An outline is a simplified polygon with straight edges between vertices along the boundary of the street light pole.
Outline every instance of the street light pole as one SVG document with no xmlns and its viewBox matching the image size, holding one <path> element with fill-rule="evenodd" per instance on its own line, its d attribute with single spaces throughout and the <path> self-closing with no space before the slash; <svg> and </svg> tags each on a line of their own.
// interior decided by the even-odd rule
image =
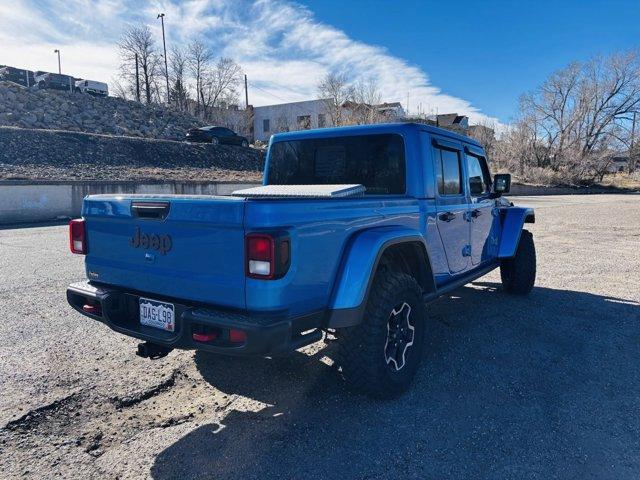
<svg viewBox="0 0 640 480">
<path fill-rule="evenodd" d="M 61 74 L 61 69 L 60 54 L 60 50 L 55 48 L 54 53 L 57 53 L 58 59 L 59 74 Z"/>
<path fill-rule="evenodd" d="M 168 67 L 167 56 L 165 36 L 164 23 L 164 19 L 165 13 L 161 13 L 156 17 L 161 19 L 162 28 L 163 44 L 164 51 L 165 73 L 166 80 L 167 96 L 167 101 L 169 105 L 170 103 L 169 79 L 168 76 Z"/>
</svg>

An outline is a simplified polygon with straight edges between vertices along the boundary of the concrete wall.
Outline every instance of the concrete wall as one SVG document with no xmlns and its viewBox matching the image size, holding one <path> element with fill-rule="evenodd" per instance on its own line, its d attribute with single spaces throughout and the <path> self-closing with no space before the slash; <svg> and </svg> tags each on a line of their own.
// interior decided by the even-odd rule
<svg viewBox="0 0 640 480">
<path fill-rule="evenodd" d="M 142 183 L 131 181 L 75 181 L 61 182 L 35 181 L 0 181 L 0 225 L 23 223 L 53 221 L 59 219 L 79 216 L 83 199 L 86 195 L 103 193 L 178 194 L 228 195 L 235 190 L 257 185 L 257 183 L 219 182 L 150 182 Z M 595 187 L 590 188 L 549 187 L 513 184 L 510 193 L 506 196 L 529 195 L 563 195 L 574 194 L 623 193 L 614 190 Z"/>
<path fill-rule="evenodd" d="M 630 193 L 629 190 L 594 186 L 592 187 L 559 187 L 543 186 L 516 184 L 512 184 L 510 191 L 511 192 L 505 196 L 528 196 L 551 195 L 601 194 Z"/>
<path fill-rule="evenodd" d="M 87 181 L 63 182 L 0 181 L 0 224 L 8 224 L 53 221 L 60 218 L 79 217 L 83 199 L 86 195 L 104 193 L 144 193 L 222 195 L 229 194 L 235 190 L 255 186 L 255 183 L 219 182 L 174 182 L 142 183 L 130 181 L 112 182 L 93 182 Z"/>
</svg>

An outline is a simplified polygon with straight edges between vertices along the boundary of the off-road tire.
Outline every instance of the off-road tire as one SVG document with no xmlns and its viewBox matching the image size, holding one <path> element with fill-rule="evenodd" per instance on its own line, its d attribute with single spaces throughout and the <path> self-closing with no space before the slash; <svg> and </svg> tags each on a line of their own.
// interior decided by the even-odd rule
<svg viewBox="0 0 640 480">
<path fill-rule="evenodd" d="M 536 274 L 536 254 L 533 236 L 528 230 L 522 230 L 515 256 L 512 258 L 502 260 L 500 266 L 501 278 L 504 290 L 508 293 L 517 294 L 526 294 L 530 292 L 534 286 Z"/>
<path fill-rule="evenodd" d="M 422 290 L 414 278 L 407 274 L 385 269 L 377 273 L 372 286 L 362 321 L 358 326 L 340 329 L 338 337 L 338 360 L 342 375 L 349 387 L 358 392 L 377 398 L 388 399 L 398 397 L 407 390 L 413 379 L 422 359 L 425 328 L 426 308 L 422 298 Z M 403 367 L 399 370 L 394 370 L 387 360 L 386 348 L 389 334 L 388 322 L 393 311 L 405 303 L 410 306 L 410 319 L 414 329 L 413 344 L 407 349 Z"/>
</svg>

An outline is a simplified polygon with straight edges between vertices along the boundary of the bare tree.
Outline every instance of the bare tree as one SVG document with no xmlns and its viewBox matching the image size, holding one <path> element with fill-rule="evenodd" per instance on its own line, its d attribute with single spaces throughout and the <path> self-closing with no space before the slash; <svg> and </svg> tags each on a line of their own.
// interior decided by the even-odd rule
<svg viewBox="0 0 640 480">
<path fill-rule="evenodd" d="M 358 81 L 351 90 L 352 100 L 349 110 L 349 123 L 362 124 L 371 124 L 380 123 L 384 118 L 379 109 L 381 101 L 381 95 L 377 83 L 373 78 L 365 81 Z"/>
<path fill-rule="evenodd" d="M 491 162 L 493 160 L 496 148 L 496 138 L 495 134 L 496 130 L 496 126 L 494 122 L 489 120 L 481 121 L 476 124 L 469 127 L 468 132 L 469 136 L 476 139 L 484 148 Z"/>
<path fill-rule="evenodd" d="M 334 126 L 340 126 L 344 124 L 346 120 L 343 107 L 345 103 L 353 99 L 353 88 L 349 85 L 347 76 L 343 73 L 328 73 L 318 82 L 318 96 L 323 102 L 326 113 Z"/>
<path fill-rule="evenodd" d="M 216 107 L 227 106 L 238 102 L 238 89 L 241 79 L 242 71 L 240 67 L 236 62 L 229 58 L 220 58 L 212 68 L 203 71 L 203 77 L 201 83 L 202 99 L 205 115 L 211 108 Z"/>
<path fill-rule="evenodd" d="M 205 45 L 203 41 L 199 39 L 195 39 L 187 46 L 187 55 L 186 64 L 196 82 L 196 92 L 197 106 L 196 115 L 200 115 L 204 117 L 204 111 L 200 106 L 205 104 L 203 83 L 214 57 L 213 52 Z"/>
<path fill-rule="evenodd" d="M 110 91 L 110 95 L 119 98 L 126 100 L 131 99 L 131 92 L 128 86 L 123 85 L 119 79 L 114 76 L 111 80 L 111 82 L 109 87 Z"/>
<path fill-rule="evenodd" d="M 154 96 L 158 90 L 156 78 L 161 75 L 160 66 L 161 62 L 161 58 L 157 51 L 155 41 L 152 35 L 151 31 L 147 25 L 139 25 L 135 26 L 129 26 L 124 32 L 118 45 L 120 53 L 121 61 L 120 69 L 123 80 L 127 83 L 129 91 L 135 92 L 136 58 L 136 54 L 140 73 L 141 85 L 143 90 L 146 103 L 151 103 Z"/>
<path fill-rule="evenodd" d="M 563 172 L 572 178 L 587 180 L 601 180 L 610 165 L 612 156 L 618 151 L 628 151 L 631 144 L 631 113 L 640 109 L 640 58 L 637 52 L 615 54 L 607 57 L 598 57 L 584 63 L 575 62 L 553 74 L 536 90 L 522 97 L 519 118 L 515 125 L 504 137 L 503 141 L 508 142 L 514 151 L 520 156 L 518 170 L 524 174 L 527 168 L 545 168 L 555 172 Z"/>
<path fill-rule="evenodd" d="M 183 48 L 174 46 L 169 56 L 170 96 L 171 103 L 179 110 L 186 111 L 188 107 L 189 94 L 186 83 L 187 65 L 187 54 Z"/>
</svg>

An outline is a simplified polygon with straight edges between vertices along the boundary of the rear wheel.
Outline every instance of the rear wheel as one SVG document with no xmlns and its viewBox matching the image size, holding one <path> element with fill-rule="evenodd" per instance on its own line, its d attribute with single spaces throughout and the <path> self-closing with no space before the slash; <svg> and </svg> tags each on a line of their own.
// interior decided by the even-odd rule
<svg viewBox="0 0 640 480">
<path fill-rule="evenodd" d="M 509 293 L 518 294 L 526 294 L 530 292 L 534 286 L 536 274 L 536 254 L 533 236 L 528 230 L 522 230 L 521 235 L 515 256 L 512 258 L 502 260 L 500 267 L 501 277 L 504 290 Z"/>
<path fill-rule="evenodd" d="M 378 398 L 395 398 L 407 390 L 413 379 L 421 361 L 425 328 L 426 309 L 422 297 L 422 290 L 413 277 L 405 273 L 383 270 L 376 275 L 361 324 L 341 330 L 339 337 L 339 362 L 342 369 L 342 374 L 348 385 L 356 391 Z"/>
</svg>

